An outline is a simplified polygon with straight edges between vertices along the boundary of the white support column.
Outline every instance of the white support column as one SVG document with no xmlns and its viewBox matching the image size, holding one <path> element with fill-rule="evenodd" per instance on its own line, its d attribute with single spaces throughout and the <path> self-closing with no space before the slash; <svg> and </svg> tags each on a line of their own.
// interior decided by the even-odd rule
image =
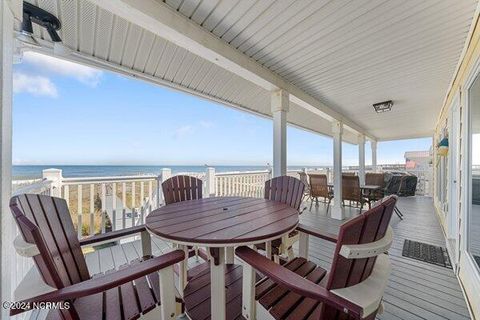
<svg viewBox="0 0 480 320">
<path fill-rule="evenodd" d="M 42 177 L 43 179 L 48 180 L 52 182 L 51 196 L 57 197 L 61 197 L 62 195 L 61 189 L 62 187 L 62 182 L 63 178 L 61 169 L 57 169 L 51 168 L 53 169 L 46 169 L 42 171 Z"/>
<path fill-rule="evenodd" d="M 358 139 L 359 160 L 359 172 L 358 172 L 360 184 L 362 187 L 365 183 L 365 137 L 363 134 L 359 134 Z"/>
<path fill-rule="evenodd" d="M 273 116 L 273 176 L 276 177 L 286 175 L 287 171 L 287 155 L 286 151 L 287 143 L 287 131 L 286 127 L 287 123 L 287 114 L 289 110 L 289 95 L 287 91 L 283 90 L 273 91 L 271 95 L 271 108 Z"/>
<path fill-rule="evenodd" d="M 206 169 L 205 184 L 205 195 L 203 196 L 210 197 L 214 197 L 216 194 L 215 174 L 215 168 L 209 167 Z"/>
<path fill-rule="evenodd" d="M 333 170 L 334 182 L 334 204 L 332 207 L 331 215 L 333 219 L 343 220 L 344 217 L 342 203 L 342 144 L 343 124 L 337 120 L 332 123 L 333 143 L 334 166 Z"/>
<path fill-rule="evenodd" d="M 372 139 L 371 143 L 372 159 L 372 169 L 375 173 L 377 170 L 377 141 L 373 141 Z"/>
<path fill-rule="evenodd" d="M 0 1 L 0 108 L 0 211 L 1 223 L 0 227 L 1 243 L 0 255 L 1 259 L 0 271 L 1 275 L 0 289 L 2 301 L 12 301 L 12 280 L 14 267 L 16 259 L 16 254 L 13 248 L 13 242 L 16 228 L 9 207 L 9 202 L 12 192 L 11 188 L 12 180 L 11 172 L 12 164 L 12 105 L 13 63 L 14 41 L 13 35 L 14 29 L 14 11 L 19 11 L 22 7 L 20 1 Z M 0 318 L 5 319 L 9 319 L 9 310 L 3 307 Z"/>
</svg>

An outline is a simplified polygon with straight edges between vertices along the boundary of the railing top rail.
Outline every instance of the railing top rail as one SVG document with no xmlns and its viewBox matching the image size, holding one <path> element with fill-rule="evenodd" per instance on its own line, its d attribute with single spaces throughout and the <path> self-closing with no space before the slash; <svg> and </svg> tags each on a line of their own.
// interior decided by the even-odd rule
<svg viewBox="0 0 480 320">
<path fill-rule="evenodd" d="M 64 178 L 62 181 L 63 184 L 76 184 L 99 183 L 118 182 L 141 181 L 145 181 L 158 179 L 156 175 L 138 175 L 136 176 L 116 176 L 94 177 L 88 177 L 68 178 Z"/>
<path fill-rule="evenodd" d="M 242 175 L 248 175 L 263 174 L 267 174 L 270 172 L 267 170 L 259 170 L 257 171 L 242 171 L 224 172 L 216 172 L 215 175 L 218 176 L 225 176 Z"/>
<path fill-rule="evenodd" d="M 40 181 L 20 187 L 12 192 L 14 196 L 16 195 L 30 193 L 41 193 L 51 187 L 52 181 L 48 180 L 40 180 Z"/>
</svg>

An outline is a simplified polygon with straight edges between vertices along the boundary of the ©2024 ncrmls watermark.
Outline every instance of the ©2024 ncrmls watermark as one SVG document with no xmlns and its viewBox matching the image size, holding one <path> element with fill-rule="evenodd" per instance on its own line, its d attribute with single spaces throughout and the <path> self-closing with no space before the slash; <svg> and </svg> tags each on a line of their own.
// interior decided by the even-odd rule
<svg viewBox="0 0 480 320">
<path fill-rule="evenodd" d="M 2 301 L 2 308 L 11 310 L 14 309 L 19 310 L 23 310 L 46 309 L 51 310 L 49 309 L 54 309 L 65 310 L 70 309 L 71 303 L 67 301 L 59 302 L 22 302 Z"/>
</svg>

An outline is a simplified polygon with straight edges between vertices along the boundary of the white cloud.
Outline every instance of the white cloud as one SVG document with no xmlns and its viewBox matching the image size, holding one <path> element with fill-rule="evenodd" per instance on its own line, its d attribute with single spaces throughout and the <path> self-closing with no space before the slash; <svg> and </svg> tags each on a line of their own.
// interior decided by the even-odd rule
<svg viewBox="0 0 480 320">
<path fill-rule="evenodd" d="M 194 128 L 192 126 L 188 125 L 184 125 L 179 127 L 174 131 L 174 137 L 175 139 L 182 138 L 191 134 L 194 132 Z"/>
<path fill-rule="evenodd" d="M 14 73 L 13 78 L 13 93 L 19 93 L 26 92 L 38 96 L 46 96 L 55 98 L 58 97 L 58 93 L 57 89 L 55 85 L 49 78 L 41 76 L 35 76 L 19 73 Z"/>
<path fill-rule="evenodd" d="M 65 76 L 74 78 L 83 83 L 92 87 L 94 87 L 98 85 L 101 79 L 103 72 L 99 70 L 79 64 L 68 61 L 45 55 L 34 52 L 26 52 L 23 57 L 23 61 L 43 69 L 43 70 L 53 72 Z"/>
</svg>

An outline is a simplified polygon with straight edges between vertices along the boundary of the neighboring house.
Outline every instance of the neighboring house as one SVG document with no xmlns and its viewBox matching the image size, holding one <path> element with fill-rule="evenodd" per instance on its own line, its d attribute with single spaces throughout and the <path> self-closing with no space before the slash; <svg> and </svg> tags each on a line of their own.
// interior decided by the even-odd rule
<svg viewBox="0 0 480 320">
<path fill-rule="evenodd" d="M 431 166 L 432 162 L 432 156 L 430 151 L 407 151 L 404 156 L 405 160 L 405 165 L 407 170 L 423 170 L 427 169 Z"/>
</svg>

